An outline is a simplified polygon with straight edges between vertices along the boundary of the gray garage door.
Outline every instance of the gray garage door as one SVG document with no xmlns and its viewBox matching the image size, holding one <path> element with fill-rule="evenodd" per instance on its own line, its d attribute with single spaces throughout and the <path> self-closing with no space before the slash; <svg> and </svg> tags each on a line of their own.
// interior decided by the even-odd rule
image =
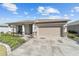
<svg viewBox="0 0 79 59">
<path fill-rule="evenodd" d="M 60 35 L 61 31 L 60 27 L 40 27 L 39 30 L 39 36 L 40 36 L 44 37 L 42 36 L 49 37 L 55 37 L 62 36 Z"/>
</svg>

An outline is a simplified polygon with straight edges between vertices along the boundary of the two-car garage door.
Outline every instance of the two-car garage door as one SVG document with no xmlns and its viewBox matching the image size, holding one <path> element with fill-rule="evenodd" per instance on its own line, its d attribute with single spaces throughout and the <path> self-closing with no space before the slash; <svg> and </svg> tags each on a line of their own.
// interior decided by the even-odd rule
<svg viewBox="0 0 79 59">
<path fill-rule="evenodd" d="M 61 36 L 61 27 L 39 27 L 39 36 L 52 37 L 56 37 Z"/>
</svg>

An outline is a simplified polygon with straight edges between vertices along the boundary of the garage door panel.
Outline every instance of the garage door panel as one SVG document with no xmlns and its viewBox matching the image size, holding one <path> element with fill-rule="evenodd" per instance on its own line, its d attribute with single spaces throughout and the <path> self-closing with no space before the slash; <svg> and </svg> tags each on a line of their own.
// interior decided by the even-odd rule
<svg viewBox="0 0 79 59">
<path fill-rule="evenodd" d="M 42 36 L 53 37 L 60 36 L 60 27 L 41 27 L 43 28 L 39 28 L 39 35 Z"/>
</svg>

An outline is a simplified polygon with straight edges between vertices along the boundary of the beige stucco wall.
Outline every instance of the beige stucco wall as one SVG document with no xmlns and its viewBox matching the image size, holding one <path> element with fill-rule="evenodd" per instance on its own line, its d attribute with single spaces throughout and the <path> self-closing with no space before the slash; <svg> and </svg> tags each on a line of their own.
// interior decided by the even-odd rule
<svg viewBox="0 0 79 59">
<path fill-rule="evenodd" d="M 28 25 L 24 25 L 25 29 L 25 34 L 30 34 L 32 30 L 32 25 L 26 24 Z"/>
<path fill-rule="evenodd" d="M 28 34 L 29 32 L 29 25 L 24 25 L 25 29 L 25 34 Z"/>
</svg>

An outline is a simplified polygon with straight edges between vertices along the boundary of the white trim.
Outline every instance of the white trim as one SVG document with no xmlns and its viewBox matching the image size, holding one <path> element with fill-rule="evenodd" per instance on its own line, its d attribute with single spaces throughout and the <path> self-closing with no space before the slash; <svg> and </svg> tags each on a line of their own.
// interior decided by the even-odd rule
<svg viewBox="0 0 79 59">
<path fill-rule="evenodd" d="M 26 26 L 22 25 L 22 34 L 25 35 L 25 27 Z"/>
</svg>

